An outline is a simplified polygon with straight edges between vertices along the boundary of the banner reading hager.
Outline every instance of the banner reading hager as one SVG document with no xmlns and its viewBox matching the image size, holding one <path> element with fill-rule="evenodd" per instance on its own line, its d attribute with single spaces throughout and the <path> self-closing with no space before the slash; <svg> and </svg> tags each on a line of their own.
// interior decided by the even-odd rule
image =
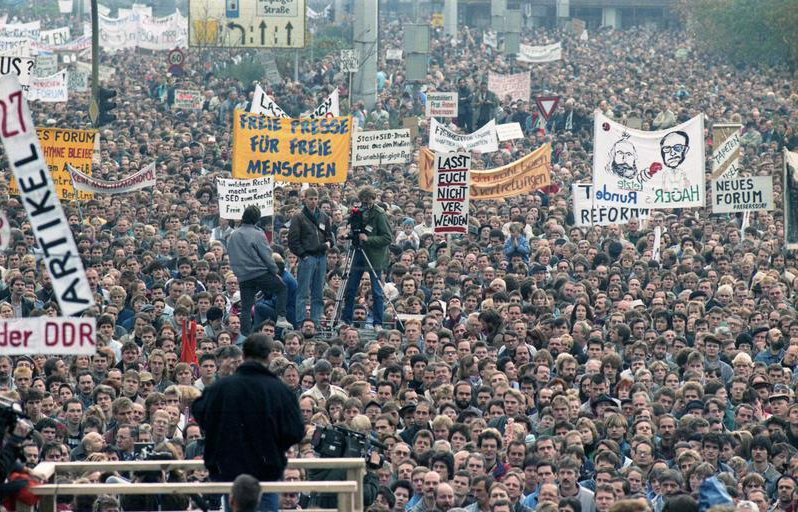
<svg viewBox="0 0 798 512">
<path fill-rule="evenodd" d="M 612 120 L 597 110 L 594 115 L 594 147 L 593 170 L 594 200 L 595 204 L 655 209 L 703 207 L 705 203 L 705 162 L 703 128 L 703 115 L 699 115 L 680 125 L 661 131 L 643 131 L 631 129 Z"/>
<path fill-rule="evenodd" d="M 526 193 L 548 186 L 551 182 L 551 146 L 547 144 L 527 155 L 509 164 L 489 170 L 470 170 L 471 179 L 470 194 L 471 201 L 512 197 Z M 419 177 L 419 188 L 428 191 L 432 191 L 435 173 L 435 153 L 425 148 L 420 148 L 418 165 Z"/>
<path fill-rule="evenodd" d="M 444 125 L 438 122 L 435 118 L 431 118 L 430 125 L 430 134 L 429 147 L 432 151 L 444 153 L 464 150 L 483 153 L 488 153 L 498 151 L 498 143 L 495 128 L 495 120 L 492 120 L 476 131 L 469 134 L 459 134 L 451 130 Z"/>
<path fill-rule="evenodd" d="M 122 194 L 131 192 L 145 188 L 154 187 L 156 183 L 155 168 L 155 164 L 151 163 L 132 175 L 117 181 L 108 181 L 92 177 L 78 170 L 67 164 L 67 169 L 70 174 L 74 188 L 79 191 L 84 192 L 103 194 Z"/>
<path fill-rule="evenodd" d="M 338 117 L 314 119 L 294 119 L 272 118 L 236 110 L 233 123 L 233 177 L 237 179 L 251 179 L 271 176 L 280 181 L 300 183 L 341 183 L 345 181 L 348 173 L 352 121 L 352 117 Z"/>
<path fill-rule="evenodd" d="M 471 153 L 460 152 L 462 153 L 440 153 L 435 155 L 436 161 L 435 184 L 433 192 L 433 217 L 434 233 L 439 234 L 468 234 L 469 188 L 469 173 L 471 165 Z"/>
<path fill-rule="evenodd" d="M 507 75 L 501 75 L 490 72 L 488 78 L 488 90 L 494 93 L 503 102 L 508 95 L 514 101 L 524 100 L 528 102 L 531 88 L 531 78 L 529 72 L 525 72 Z"/>
</svg>

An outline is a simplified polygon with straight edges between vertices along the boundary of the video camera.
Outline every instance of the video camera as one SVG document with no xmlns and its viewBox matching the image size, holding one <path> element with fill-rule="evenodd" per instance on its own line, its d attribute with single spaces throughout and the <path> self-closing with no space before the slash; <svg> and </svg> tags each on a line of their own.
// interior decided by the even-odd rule
<svg viewBox="0 0 798 512">
<path fill-rule="evenodd" d="M 359 207 L 353 207 L 348 218 L 349 232 L 349 237 L 352 241 L 353 244 L 358 245 L 360 241 L 359 236 L 361 233 L 366 234 L 366 223 L 364 217 L 365 211 Z"/>
<path fill-rule="evenodd" d="M 312 448 L 323 458 L 361 458 L 368 459 L 375 450 L 384 451 L 387 447 L 369 435 L 350 430 L 340 426 L 317 426 L 311 441 Z M 381 464 L 383 459 L 381 454 Z"/>
<path fill-rule="evenodd" d="M 30 427 L 27 431 L 26 435 L 20 437 L 25 437 L 32 429 L 32 425 L 27 415 L 25 415 L 18 403 L 0 396 L 0 443 L 6 433 L 14 433 L 19 422 L 26 422 Z M 17 434 L 22 433 L 18 431 Z"/>
</svg>

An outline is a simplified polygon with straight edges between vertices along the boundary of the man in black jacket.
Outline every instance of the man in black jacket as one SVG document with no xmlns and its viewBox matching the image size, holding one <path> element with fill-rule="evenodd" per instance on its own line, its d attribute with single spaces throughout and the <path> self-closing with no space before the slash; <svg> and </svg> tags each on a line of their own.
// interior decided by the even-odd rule
<svg viewBox="0 0 798 512">
<path fill-rule="evenodd" d="M 205 463 L 212 480 L 230 482 L 243 473 L 252 475 L 260 481 L 276 481 L 281 478 L 287 462 L 285 452 L 304 437 L 304 429 L 297 399 L 280 379 L 268 370 L 268 359 L 273 343 L 270 337 L 260 334 L 252 334 L 244 341 L 243 350 L 245 361 L 238 368 L 235 374 L 221 379 L 205 389 L 201 397 L 193 403 L 192 412 L 205 434 Z M 278 496 L 274 494 L 263 494 L 260 511 L 276 511 L 278 507 Z"/>
<path fill-rule="evenodd" d="M 318 208 L 319 197 L 316 188 L 308 188 L 304 194 L 304 207 L 292 216 L 288 236 L 288 245 L 290 249 L 299 259 L 297 270 L 297 285 L 295 326 L 298 328 L 306 318 L 306 306 L 308 291 L 310 287 L 311 318 L 315 325 L 319 328 L 324 307 L 323 293 L 326 276 L 326 270 L 327 262 L 326 253 L 334 244 L 331 228 L 330 218 Z"/>
</svg>

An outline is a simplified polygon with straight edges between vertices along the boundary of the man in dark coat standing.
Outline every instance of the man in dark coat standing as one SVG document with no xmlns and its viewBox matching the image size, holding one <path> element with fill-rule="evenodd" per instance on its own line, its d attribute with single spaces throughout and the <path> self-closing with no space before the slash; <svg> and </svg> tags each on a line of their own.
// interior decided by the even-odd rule
<svg viewBox="0 0 798 512">
<path fill-rule="evenodd" d="M 297 398 L 280 379 L 268 370 L 268 359 L 273 343 L 270 337 L 260 334 L 253 334 L 246 338 L 243 345 L 244 362 L 238 368 L 235 374 L 221 379 L 209 386 L 192 405 L 192 412 L 205 434 L 204 461 L 213 481 L 233 482 L 240 474 L 249 474 L 261 481 L 276 481 L 281 479 L 287 463 L 285 452 L 293 445 L 301 441 L 304 435 L 304 429 Z M 264 494 L 261 501 L 261 512 L 278 510 L 278 494 Z"/>
</svg>

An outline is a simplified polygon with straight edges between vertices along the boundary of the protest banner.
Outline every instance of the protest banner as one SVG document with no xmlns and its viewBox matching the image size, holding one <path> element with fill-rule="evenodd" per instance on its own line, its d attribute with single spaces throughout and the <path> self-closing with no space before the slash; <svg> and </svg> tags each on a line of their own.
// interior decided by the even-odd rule
<svg viewBox="0 0 798 512">
<path fill-rule="evenodd" d="M 734 213 L 746 211 L 771 210 L 775 208 L 773 193 L 773 181 L 771 176 L 758 176 L 754 177 L 748 177 L 712 180 L 712 211 L 717 214 L 724 213 Z"/>
<path fill-rule="evenodd" d="M 616 224 L 620 225 L 627 224 L 631 218 L 647 219 L 651 212 L 645 208 L 596 204 L 593 200 L 593 183 L 574 183 L 572 187 L 573 208 L 574 216 L 574 225 L 579 227 L 602 226 Z"/>
<path fill-rule="evenodd" d="M 509 123 L 496 125 L 496 129 L 498 140 L 501 142 L 509 140 L 513 140 L 523 138 L 524 136 L 523 132 L 519 123 L 514 121 L 513 123 Z"/>
<path fill-rule="evenodd" d="M 53 182 L 59 199 L 84 201 L 93 198 L 92 194 L 84 192 L 75 192 L 67 165 L 85 173 L 90 173 L 97 132 L 89 130 L 78 130 L 51 128 L 37 128 L 37 135 Z M 9 194 L 18 195 L 19 191 L 15 182 L 11 182 L 9 189 Z"/>
<path fill-rule="evenodd" d="M 33 48 L 31 39 L 25 38 L 0 37 L 0 55 L 9 56 L 32 57 L 36 54 Z"/>
<path fill-rule="evenodd" d="M 56 195 L 56 190 L 37 136 L 28 105 L 23 96 L 20 84 L 14 76 L 0 77 L 0 99 L 1 125 L 0 135 L 19 190 L 21 195 L 20 199 L 26 210 L 34 236 L 37 241 L 52 282 L 52 286 L 62 314 L 66 316 L 75 315 L 94 305 L 94 297 L 85 274 L 82 262 L 65 215 Z"/>
<path fill-rule="evenodd" d="M 531 78 L 529 72 L 525 72 L 507 75 L 502 75 L 490 72 L 488 76 L 488 90 L 496 94 L 500 101 L 504 101 L 509 96 L 514 101 L 522 100 L 529 101 L 531 86 Z"/>
<path fill-rule="evenodd" d="M 798 153 L 789 151 L 785 148 L 783 154 L 784 158 L 783 177 L 783 203 L 785 244 L 787 249 L 798 249 Z"/>
<path fill-rule="evenodd" d="M 240 220 L 245 209 L 251 205 L 257 206 L 260 210 L 262 216 L 274 215 L 274 204 L 273 200 L 274 182 L 273 177 L 261 177 L 263 178 L 241 180 L 221 178 L 217 178 L 217 189 L 219 201 L 219 214 L 222 219 Z"/>
<path fill-rule="evenodd" d="M 89 88 L 90 75 L 81 71 L 76 69 L 67 71 L 67 86 L 69 91 L 79 93 L 88 92 Z"/>
<path fill-rule="evenodd" d="M 358 71 L 359 67 L 359 56 L 357 50 L 353 49 L 341 49 L 340 52 L 340 57 L 341 71 L 350 73 L 354 73 Z"/>
<path fill-rule="evenodd" d="M 339 96 L 339 92 L 337 88 L 312 111 L 302 115 L 301 118 L 307 118 L 314 119 L 328 117 L 340 117 Z"/>
<path fill-rule="evenodd" d="M 10 243 L 11 239 L 11 233 L 10 224 L 5 210 L 0 210 L 0 251 L 4 251 L 9 248 Z"/>
<path fill-rule="evenodd" d="M 399 48 L 390 48 L 386 50 L 386 60 L 391 61 L 403 61 L 403 50 Z"/>
<path fill-rule="evenodd" d="M 70 174 L 73 186 L 77 191 L 111 195 L 128 193 L 145 188 L 154 187 L 156 183 L 155 168 L 155 164 L 151 163 L 132 175 L 117 181 L 108 181 L 93 177 L 82 172 L 67 164 L 67 170 Z"/>
<path fill-rule="evenodd" d="M 35 68 L 32 70 L 35 77 L 48 77 L 54 74 L 58 71 L 58 55 L 52 53 L 47 54 L 39 54 L 36 58 Z"/>
<path fill-rule="evenodd" d="M 716 124 L 712 126 L 713 142 L 712 167 L 711 179 L 715 180 L 720 178 L 724 179 L 728 179 L 736 177 L 740 169 L 741 146 L 740 139 L 742 124 Z"/>
<path fill-rule="evenodd" d="M 469 173 L 471 165 L 471 153 L 457 152 L 459 153 L 439 153 L 435 155 L 436 161 L 435 165 L 436 169 L 433 194 L 433 222 L 435 234 L 467 234 L 468 230 L 469 196 Z"/>
<path fill-rule="evenodd" d="M 178 11 L 172 14 L 158 19 L 151 16 L 141 15 L 137 26 L 137 46 L 140 48 L 153 51 L 168 51 L 174 48 L 181 47 L 187 47 L 188 43 L 188 29 L 187 22 Z"/>
<path fill-rule="evenodd" d="M 33 57 L 0 56 L 0 75 L 13 75 L 17 77 L 21 85 L 25 86 L 29 85 L 32 74 L 36 61 Z"/>
<path fill-rule="evenodd" d="M 195 90 L 176 89 L 175 92 L 173 108 L 177 109 L 192 110 L 201 110 L 204 102 L 204 97 L 201 91 Z"/>
<path fill-rule="evenodd" d="M 548 186 L 551 182 L 551 146 L 547 144 L 527 155 L 507 165 L 487 170 L 471 170 L 470 199 L 475 200 L 495 199 L 511 197 L 536 190 Z M 426 191 L 432 191 L 435 173 L 435 153 L 425 148 L 421 148 L 418 159 L 419 187 Z"/>
<path fill-rule="evenodd" d="M 483 153 L 490 153 L 498 150 L 498 143 L 495 128 L 495 120 L 491 120 L 478 130 L 470 134 L 459 134 L 451 130 L 444 125 L 438 122 L 435 118 L 431 118 L 429 147 L 432 151 L 444 153 L 465 150 Z"/>
<path fill-rule="evenodd" d="M 276 180 L 299 183 L 343 183 L 347 177 L 352 130 L 352 117 L 338 117 L 315 119 L 294 119 L 272 118 L 237 110 L 234 114 L 233 129 L 233 177 L 239 179 L 251 179 L 272 175 Z"/>
<path fill-rule="evenodd" d="M 59 356 L 92 355 L 96 353 L 96 319 L 92 317 L 71 318 L 67 317 L 43 317 L 0 319 L 0 354 L 5 356 L 42 354 Z"/>
<path fill-rule="evenodd" d="M 263 89 L 260 84 L 256 84 L 255 92 L 254 93 L 250 112 L 256 114 L 264 115 L 268 117 L 290 118 L 290 116 L 281 109 L 276 103 Z"/>
<path fill-rule="evenodd" d="M 450 118 L 457 117 L 458 113 L 458 92 L 429 92 L 426 96 L 426 117 L 445 117 Z"/>
<path fill-rule="evenodd" d="M 41 22 L 37 20 L 29 23 L 5 24 L 0 27 L 0 37 L 13 38 L 25 38 L 30 40 L 33 42 L 39 41 L 41 29 Z"/>
<path fill-rule="evenodd" d="M 561 42 L 557 42 L 549 45 L 535 46 L 520 44 L 519 48 L 519 52 L 516 57 L 516 61 L 524 63 L 546 63 L 561 60 L 562 56 Z"/>
<path fill-rule="evenodd" d="M 40 31 L 39 37 L 38 41 L 47 45 L 51 45 L 55 46 L 64 44 L 70 40 L 70 26 L 65 26 L 60 28 L 50 30 Z"/>
<path fill-rule="evenodd" d="M 412 158 L 413 146 L 409 128 L 395 130 L 369 131 L 355 131 L 352 138 L 352 166 L 376 165 L 398 163 L 406 163 Z"/>
<path fill-rule="evenodd" d="M 25 94 L 28 101 L 32 101 L 37 100 L 43 102 L 64 102 L 68 101 L 68 94 L 66 70 L 61 70 L 53 75 L 43 78 L 35 77 L 31 77 L 29 86 Z"/>
<path fill-rule="evenodd" d="M 666 130 L 654 131 L 642 131 L 629 128 L 616 122 L 596 110 L 594 120 L 594 150 L 593 167 L 594 203 L 605 205 L 610 204 L 649 209 L 703 207 L 705 203 L 705 162 L 703 128 L 703 115 L 699 115 L 686 122 Z"/>
</svg>

